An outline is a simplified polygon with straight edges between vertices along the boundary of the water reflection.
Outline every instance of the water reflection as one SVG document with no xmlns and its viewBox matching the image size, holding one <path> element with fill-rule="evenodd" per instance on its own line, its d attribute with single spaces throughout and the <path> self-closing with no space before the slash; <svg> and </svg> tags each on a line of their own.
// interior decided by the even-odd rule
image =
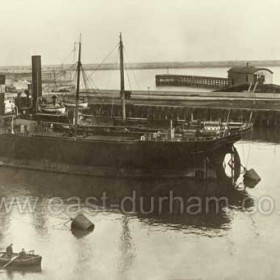
<svg viewBox="0 0 280 280">
<path fill-rule="evenodd" d="M 133 242 L 130 231 L 129 224 L 129 217 L 126 215 L 122 216 L 121 225 L 120 245 L 120 249 L 119 268 L 120 274 L 124 274 L 133 264 L 135 257 Z"/>
<path fill-rule="evenodd" d="M 255 142 L 264 142 L 274 144 L 278 144 L 280 141 L 279 142 L 280 136 L 280 130 L 276 128 L 277 129 L 266 129 L 259 127 L 254 127 L 254 128 L 251 133 L 249 133 L 244 136 L 244 140 L 247 140 Z"/>
<path fill-rule="evenodd" d="M 135 246 L 135 232 L 133 225 L 145 224 L 156 229 L 175 230 L 191 234 L 212 236 L 226 233 L 232 222 L 231 208 L 248 211 L 254 206 L 254 202 L 246 190 L 238 190 L 232 185 L 240 175 L 240 159 L 237 151 L 231 148 L 209 157 L 193 170 L 188 171 L 189 177 L 177 179 L 116 179 L 73 176 L 24 170 L 0 169 L 1 182 L 0 186 L 3 196 L 10 198 L 16 196 L 22 199 L 27 197 L 36 203 L 35 211 L 19 213 L 13 211 L 7 214 L 2 208 L 0 214 L 0 220 L 2 225 L 0 238 L 1 244 L 6 244 L 14 239 L 40 251 L 43 256 L 43 264 L 51 275 L 67 260 L 67 267 L 71 267 L 86 279 L 90 271 L 102 278 L 103 274 L 93 263 L 99 259 L 105 259 L 110 263 L 107 256 L 115 252 L 99 252 L 97 256 L 98 244 L 94 241 L 100 237 L 107 241 L 99 240 L 105 248 L 111 244 L 112 240 L 106 240 L 108 234 L 100 232 L 105 220 L 107 221 L 106 227 L 112 228 L 110 233 L 115 243 L 119 244 L 116 256 L 118 263 L 116 269 L 118 275 L 125 275 L 134 265 L 137 253 Z M 63 225 L 70 217 L 74 217 L 78 212 L 82 212 L 95 222 L 96 229 L 92 233 L 76 232 L 71 233 L 70 228 Z M 63 211 L 56 215 L 50 212 L 49 202 L 55 197 L 63 200 Z M 227 174 L 224 168 L 225 164 L 224 159 L 228 153 L 235 163 L 232 173 Z M 71 270 L 66 268 L 60 272 L 66 279 Z M 7 275 L 13 280 L 13 270 L 8 270 Z M 101 199 L 106 193 L 106 203 Z M 59 207 L 61 203 L 54 202 L 54 206 Z M 24 233 L 17 232 L 24 228 Z M 30 272 L 22 271 L 22 275 Z M 215 199 L 209 202 L 209 198 Z M 57 223 L 62 226 L 56 227 Z M 28 277 L 33 278 L 31 273 Z M 54 254 L 56 258 L 52 260 Z"/>
<path fill-rule="evenodd" d="M 22 276 L 22 277 L 26 276 L 27 277 L 31 275 L 29 274 L 35 274 L 43 272 L 41 266 L 33 266 L 31 267 L 7 267 L 5 273 L 6 271 L 6 277 L 9 279 L 14 279 L 14 276 L 17 275 L 17 274 Z"/>
<path fill-rule="evenodd" d="M 100 206 L 99 210 L 125 210 L 125 212 L 133 212 L 141 217 L 145 216 L 155 219 L 157 218 L 158 211 L 151 211 L 151 200 L 154 204 L 154 208 L 158 210 L 161 205 L 162 216 L 157 219 L 162 220 L 166 213 L 171 212 L 169 203 L 160 203 L 160 198 L 169 197 L 173 198 L 175 202 L 180 200 L 174 198 L 178 197 L 186 199 L 195 197 L 206 198 L 210 196 L 220 198 L 225 196 L 229 200 L 229 204 L 235 207 L 242 207 L 238 203 L 248 197 L 247 192 L 238 190 L 233 186 L 240 175 L 240 157 L 235 149 L 230 148 L 210 158 L 207 158 L 207 168 L 203 162 L 201 166 L 189 171 L 189 177 L 176 179 L 174 178 L 166 179 L 118 179 L 72 176 L 61 174 L 56 174 L 23 170 L 1 169 L 1 188 L 7 189 L 4 191 L 5 197 L 20 196 L 32 198 L 36 203 L 36 211 L 32 212 L 33 225 L 38 233 L 43 235 L 47 233 L 49 225 L 46 205 L 52 197 L 58 197 L 64 199 L 66 204 L 74 204 L 81 203 L 76 208 L 72 205 L 70 210 L 75 212 L 81 206 L 87 209 L 93 203 L 85 203 L 88 197 L 95 198 L 94 203 L 96 207 Z M 225 167 L 230 164 L 224 162 L 224 157 L 229 154 L 234 157 L 234 164 L 230 174 L 226 174 Z M 180 206 L 175 203 L 175 207 L 170 219 L 176 218 Z M 7 224 L 7 215 L 1 215 L 0 217 L 3 221 L 3 225 Z M 181 223 L 185 224 L 188 221 L 180 214 Z M 133 209 L 129 209 L 129 203 L 134 201 L 138 202 L 133 205 Z M 106 204 L 102 199 L 106 194 Z M 128 203 L 122 203 L 125 197 Z M 119 209 L 126 205 L 128 209 Z M 221 205 L 221 210 L 225 207 Z M 200 219 L 204 219 L 203 214 Z M 204 218 L 209 221 L 209 217 Z M 233 161 L 231 157 L 229 161 Z M 8 187 L 12 184 L 12 188 Z"/>
<path fill-rule="evenodd" d="M 36 205 L 36 211 L 32 211 L 32 215 L 33 225 L 36 230 L 38 234 L 43 235 L 47 235 L 48 231 L 49 224 L 47 223 L 49 222 L 48 219 L 47 213 L 44 208 L 44 207 L 46 200 L 44 199 L 38 199 Z"/>
<path fill-rule="evenodd" d="M 74 236 L 78 239 L 82 238 L 88 235 L 93 232 L 93 229 L 87 230 L 83 230 L 75 229 L 71 228 L 71 231 L 73 235 Z"/>
<path fill-rule="evenodd" d="M 227 188 L 222 188 L 226 185 L 221 186 L 215 181 L 202 183 L 195 180 L 188 180 L 187 185 L 181 184 L 171 187 L 167 185 L 163 185 L 154 192 L 151 189 L 147 196 L 143 195 L 143 204 L 142 209 L 137 209 L 137 216 L 150 224 L 163 224 L 167 227 L 171 227 L 178 230 L 195 228 L 204 230 L 203 234 L 214 229 L 226 229 L 230 224 L 232 218 L 229 214 L 229 208 L 239 209 L 243 211 L 249 211 L 254 205 L 254 201 L 248 194 L 246 190 L 238 190 L 232 187 L 231 183 Z M 161 203 L 162 198 L 166 198 L 165 202 Z M 197 234 L 202 234 L 202 231 L 197 231 Z M 152 196 L 153 201 L 150 200 Z"/>
</svg>

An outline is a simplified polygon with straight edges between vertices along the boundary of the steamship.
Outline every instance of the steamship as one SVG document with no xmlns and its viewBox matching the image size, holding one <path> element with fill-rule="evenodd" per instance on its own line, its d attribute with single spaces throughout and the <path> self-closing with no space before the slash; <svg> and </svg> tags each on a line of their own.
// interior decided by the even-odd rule
<svg viewBox="0 0 280 280">
<path fill-rule="evenodd" d="M 242 135 L 252 128 L 251 123 L 223 122 L 211 122 L 195 120 L 173 123 L 172 120 L 166 129 L 152 128 L 131 125 L 126 115 L 126 95 L 124 81 L 123 42 L 120 34 L 119 50 L 120 56 L 120 95 L 122 107 L 122 119 L 120 124 L 116 125 L 112 123 L 103 125 L 87 124 L 79 123 L 79 110 L 81 59 L 81 42 L 79 42 L 75 104 L 71 120 L 64 115 L 43 113 L 38 111 L 38 105 L 42 95 L 41 64 L 41 56 L 32 56 L 32 95 L 29 99 L 29 106 L 23 105 L 20 99 L 16 102 L 19 113 L 1 117 L 2 131 L 0 138 L 0 158 L 2 166 L 37 169 L 39 170 L 103 176 L 122 176 L 126 177 L 147 176 L 184 176 L 189 167 L 201 166 L 206 160 L 214 157 L 221 151 L 227 149 L 237 141 L 241 139 Z"/>
</svg>

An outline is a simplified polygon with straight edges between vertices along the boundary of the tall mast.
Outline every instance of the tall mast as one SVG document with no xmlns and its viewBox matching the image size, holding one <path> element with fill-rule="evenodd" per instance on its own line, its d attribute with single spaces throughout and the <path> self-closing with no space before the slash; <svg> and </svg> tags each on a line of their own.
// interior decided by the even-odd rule
<svg viewBox="0 0 280 280">
<path fill-rule="evenodd" d="M 121 97 L 122 111 L 122 121 L 126 121 L 126 115 L 125 98 L 125 93 L 124 76 L 124 65 L 123 52 L 123 48 L 122 35 L 120 32 L 120 43 L 119 47 L 120 55 L 120 93 Z"/>
<path fill-rule="evenodd" d="M 79 45 L 78 57 L 77 72 L 77 77 L 76 94 L 76 98 L 75 115 L 75 137 L 77 136 L 78 120 L 78 115 L 79 99 L 80 83 L 80 79 L 81 65 L 81 35 L 80 33 L 80 37 L 78 45 Z"/>
</svg>

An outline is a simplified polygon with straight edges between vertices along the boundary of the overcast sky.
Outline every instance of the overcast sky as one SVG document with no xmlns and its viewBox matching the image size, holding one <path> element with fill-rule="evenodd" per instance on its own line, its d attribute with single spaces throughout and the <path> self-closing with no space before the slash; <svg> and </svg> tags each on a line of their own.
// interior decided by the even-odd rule
<svg viewBox="0 0 280 280">
<path fill-rule="evenodd" d="M 117 43 L 120 30 L 123 34 L 123 38 L 129 62 L 172 61 L 225 60 L 280 59 L 280 0 L 149 0 L 1 0 L 0 33 L 0 65 L 29 65 L 31 54 L 41 54 L 43 64 L 57 64 L 66 61 L 71 62 L 71 50 L 81 31 L 82 35 L 82 57 L 83 63 L 100 63 Z M 109 62 L 114 62 L 114 56 Z"/>
</svg>

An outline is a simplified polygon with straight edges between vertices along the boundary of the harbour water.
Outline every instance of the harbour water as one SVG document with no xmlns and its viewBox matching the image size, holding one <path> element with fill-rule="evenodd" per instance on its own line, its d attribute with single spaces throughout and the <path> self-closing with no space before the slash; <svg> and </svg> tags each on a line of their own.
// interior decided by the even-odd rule
<svg viewBox="0 0 280 280">
<path fill-rule="evenodd" d="M 227 72 L 230 68 L 187 68 L 185 69 L 161 69 L 127 70 L 125 77 L 126 81 L 125 82 L 127 90 L 162 90 L 197 91 L 199 90 L 203 91 L 207 91 L 207 89 L 191 89 L 187 87 L 155 87 L 155 75 L 160 74 L 166 74 L 191 75 L 195 75 L 215 77 L 227 78 Z M 119 89 L 119 70 L 105 70 L 101 71 L 99 70 L 97 71 L 87 71 L 90 73 L 88 75 L 90 79 L 92 87 L 102 89 Z M 268 67 L 273 73 L 273 84 L 280 84 L 280 67 L 274 67 Z"/>
<path fill-rule="evenodd" d="M 278 279 L 280 272 L 280 217 L 280 175 L 279 171 L 280 159 L 279 131 L 268 129 L 256 130 L 252 134 L 235 145 L 242 163 L 247 168 L 254 168 L 262 179 L 255 188 L 244 188 L 242 181 L 234 188 L 218 179 L 199 180 L 193 179 L 134 179 L 96 178 L 88 176 L 75 176 L 26 170 L 8 169 L 0 166 L 0 222 L 0 247 L 3 252 L 8 244 L 13 243 L 14 251 L 19 251 L 24 247 L 26 251 L 33 250 L 43 257 L 41 269 L 18 270 L 8 269 L 0 273 L 0 279 L 83 279 Z M 79 213 L 84 213 L 95 225 L 94 231 L 84 235 L 72 233 L 70 229 L 70 217 L 74 217 Z M 99 88 L 118 88 L 118 72 L 113 71 L 110 82 L 106 82 L 109 71 L 98 71 L 94 79 Z M 159 70 L 138 71 L 135 75 L 139 78 L 140 88 L 154 89 L 154 76 Z M 188 69 L 187 74 L 208 75 L 210 69 Z M 211 69 L 211 76 L 226 76 L 226 69 Z M 207 204 L 209 197 L 222 199 L 217 205 Z M 277 83 L 278 69 L 273 82 Z M 173 70 L 182 73 L 183 70 Z M 228 170 L 228 160 L 225 165 Z"/>
</svg>

